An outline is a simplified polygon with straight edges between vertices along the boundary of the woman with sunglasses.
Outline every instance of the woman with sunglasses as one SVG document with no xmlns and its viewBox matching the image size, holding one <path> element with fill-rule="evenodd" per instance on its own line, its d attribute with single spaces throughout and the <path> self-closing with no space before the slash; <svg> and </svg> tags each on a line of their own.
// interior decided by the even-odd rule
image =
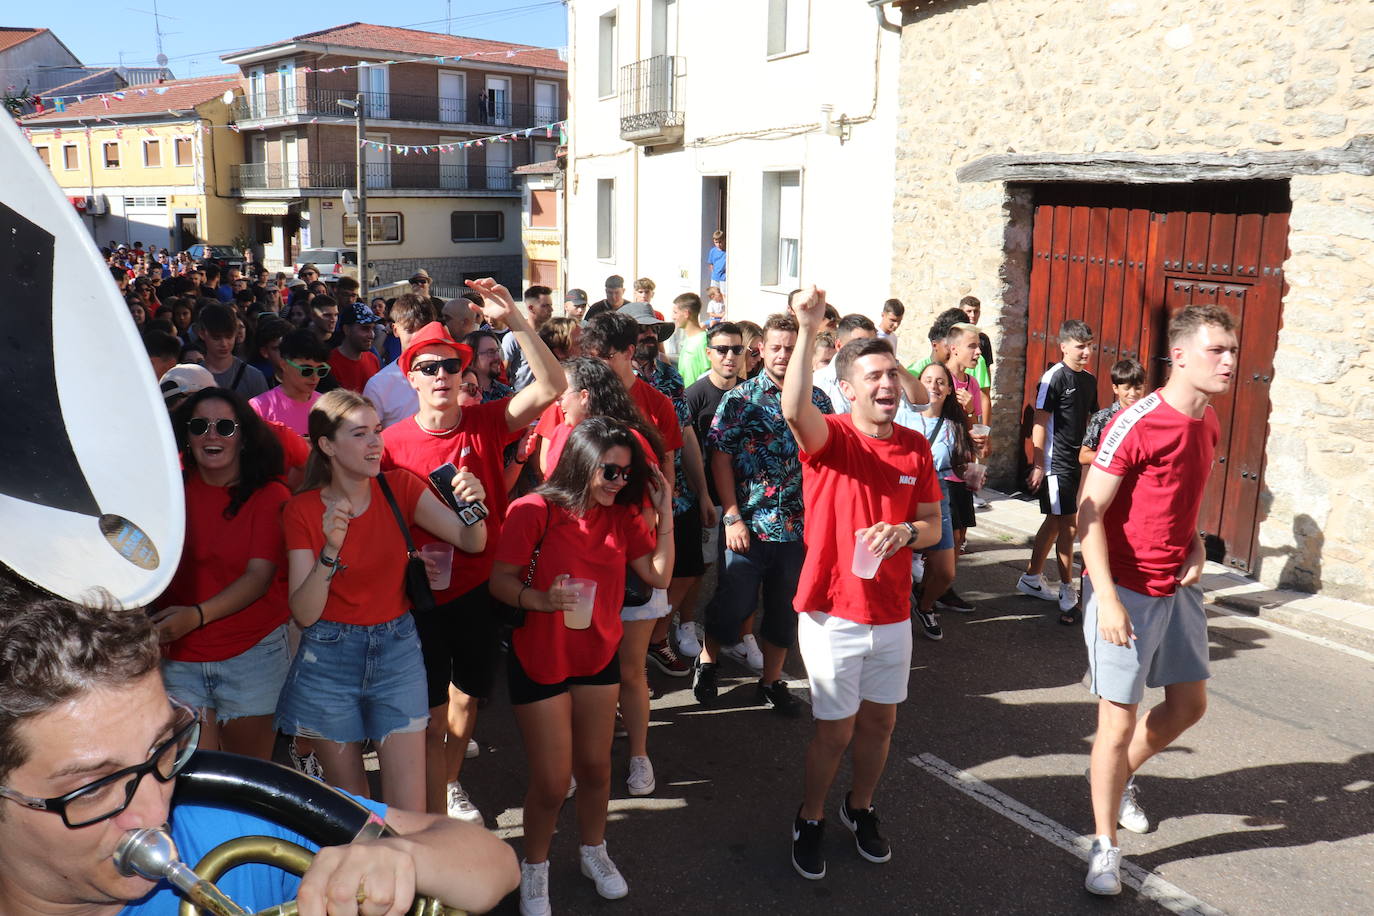
<svg viewBox="0 0 1374 916">
<path fill-rule="evenodd" d="M 755 323 L 750 321 L 742 321 L 737 323 L 741 331 L 745 358 L 744 370 L 741 374 L 742 380 L 749 380 L 758 375 L 763 369 L 762 347 L 763 343 L 763 329 Z"/>
<path fill-rule="evenodd" d="M 379 750 L 383 795 L 388 804 L 417 811 L 425 810 L 425 735 L 428 713 L 425 667 L 405 585 L 408 552 L 397 510 L 406 526 L 417 525 L 468 554 L 481 553 L 487 540 L 485 522 L 465 525 L 418 476 L 397 468 L 379 477 L 382 448 L 381 424 L 372 403 L 352 391 L 340 388 L 321 397 L 309 415 L 310 456 L 302 489 L 287 504 L 281 517 L 286 539 L 291 614 L 305 630 L 278 706 L 277 728 L 288 735 L 310 735 L 330 783 L 358 795 L 369 795 L 361 744 L 370 739 Z M 483 501 L 487 494 L 476 476 L 464 469 L 454 477 L 454 495 L 462 502 Z M 392 509 L 383 486 L 392 493 L 397 509 Z"/>
<path fill-rule="evenodd" d="M 525 612 L 524 624 L 514 631 L 508 665 L 509 692 L 526 750 L 530 779 L 524 802 L 524 859 L 521 870 L 521 912 L 548 912 L 548 854 L 558 814 L 574 776 L 582 873 L 594 880 L 598 893 L 609 900 L 625 896 L 629 887 L 608 856 L 604 839 L 610 783 L 611 748 L 620 677 L 618 649 L 623 630 L 620 613 L 627 565 L 650 586 L 666 589 L 673 567 L 672 486 L 648 459 L 638 436 L 626 425 L 608 417 L 588 417 L 572 430 L 550 479 L 535 492 L 512 503 L 503 529 L 489 586 L 494 598 Z M 589 624 L 566 614 L 579 609 L 580 593 L 568 585 L 569 578 L 595 582 Z M 652 507 L 643 506 L 646 491 L 652 495 Z"/>
<path fill-rule="evenodd" d="M 657 430 L 647 422 L 612 369 L 602 360 L 591 357 L 576 357 L 562 364 L 569 384 L 557 403 L 545 411 L 536 429 L 540 441 L 538 453 L 538 469 L 542 478 L 547 480 L 553 474 L 572 431 L 588 417 L 608 417 L 618 421 L 635 433 L 650 462 L 657 466 L 657 456 L 662 453 L 661 438 Z"/>
<path fill-rule="evenodd" d="M 153 614 L 164 648 L 163 678 L 169 693 L 198 708 L 204 724 L 203 746 L 270 760 L 275 736 L 271 720 L 289 663 L 286 632 L 285 558 L 279 515 L 290 494 L 279 479 L 283 470 L 283 452 L 272 432 L 239 395 L 225 389 L 207 388 L 192 394 L 174 413 L 174 428 L 182 456 L 186 506 L 186 539 L 176 574 Z"/>
</svg>

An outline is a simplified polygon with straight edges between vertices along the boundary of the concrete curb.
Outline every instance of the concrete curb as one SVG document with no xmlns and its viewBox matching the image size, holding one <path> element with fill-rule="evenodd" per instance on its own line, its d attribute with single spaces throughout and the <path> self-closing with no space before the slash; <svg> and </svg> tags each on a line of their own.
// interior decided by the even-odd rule
<svg viewBox="0 0 1374 916">
<path fill-rule="evenodd" d="M 1251 616 L 1366 652 L 1374 653 L 1374 607 L 1322 596 L 1269 588 L 1217 563 L 1208 563 L 1202 583 L 1208 602 L 1242 616 Z M 1037 503 L 986 489 L 982 492 L 992 505 L 978 514 L 973 536 L 988 535 L 1029 549 L 1041 518 Z M 1004 564 L 1019 569 L 1022 561 L 1009 561 Z"/>
</svg>

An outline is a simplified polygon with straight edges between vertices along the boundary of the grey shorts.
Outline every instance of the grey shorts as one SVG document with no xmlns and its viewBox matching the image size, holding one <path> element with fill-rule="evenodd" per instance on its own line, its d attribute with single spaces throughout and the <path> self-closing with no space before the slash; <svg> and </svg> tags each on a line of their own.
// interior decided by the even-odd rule
<svg viewBox="0 0 1374 916">
<path fill-rule="evenodd" d="M 1122 647 L 1104 641 L 1099 634 L 1097 620 L 1098 605 L 1090 578 L 1083 577 L 1084 636 L 1090 665 L 1090 691 L 1104 699 L 1121 704 L 1139 704 L 1146 686 L 1154 688 L 1210 678 L 1207 622 L 1201 589 L 1197 586 L 1181 587 L 1171 596 L 1157 597 L 1142 594 L 1117 586 L 1117 592 L 1130 618 L 1136 637 L 1133 645 Z"/>
</svg>

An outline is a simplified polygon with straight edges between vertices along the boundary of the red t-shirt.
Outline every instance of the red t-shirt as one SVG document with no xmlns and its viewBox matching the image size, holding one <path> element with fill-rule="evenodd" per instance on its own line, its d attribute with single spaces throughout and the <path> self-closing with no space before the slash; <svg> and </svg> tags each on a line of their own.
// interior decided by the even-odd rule
<svg viewBox="0 0 1374 916">
<path fill-rule="evenodd" d="M 394 620 L 411 607 L 405 593 L 404 574 L 408 551 L 400 527 L 375 478 L 370 484 L 370 502 L 363 514 L 351 520 L 339 557 L 346 567 L 331 579 L 328 598 L 321 619 L 357 625 L 372 625 Z M 323 521 L 324 505 L 319 488 L 296 494 L 286 505 L 281 516 L 287 550 L 306 550 L 316 557 L 324 547 Z M 416 505 L 428 484 L 404 469 L 383 472 L 408 524 L 413 524 Z"/>
<path fill-rule="evenodd" d="M 382 464 L 383 469 L 404 468 L 428 482 L 428 474 L 449 461 L 461 469 L 465 466 L 477 476 L 486 490 L 487 526 L 487 547 L 481 554 L 471 554 L 455 549 L 450 589 L 434 592 L 437 603 L 447 602 L 476 587 L 489 578 L 501 525 L 508 505 L 508 495 L 504 480 L 503 448 L 523 434 L 524 430 L 510 431 L 506 419 L 507 398 L 485 404 L 463 408 L 459 424 L 453 431 L 439 435 L 425 432 L 415 415 L 388 427 L 383 433 L 384 445 Z M 412 537 L 418 547 L 441 539 L 419 527 L 412 527 Z"/>
<path fill-rule="evenodd" d="M 265 421 L 282 446 L 284 455 L 284 473 L 296 468 L 303 468 L 309 456 L 310 448 L 305 439 L 281 422 L 269 419 Z"/>
<path fill-rule="evenodd" d="M 657 429 L 665 451 L 672 451 L 683 447 L 682 431 L 672 401 L 647 382 L 637 378 L 628 393 L 647 423 Z M 544 411 L 536 428 L 536 434 L 552 442 L 558 426 L 565 426 L 565 417 L 560 404 L 556 402 Z M 551 453 L 548 465 L 550 469 L 557 463 Z"/>
<path fill-rule="evenodd" d="M 330 354 L 328 362 L 340 387 L 361 393 L 367 382 L 382 369 L 378 358 L 372 351 L 364 351 L 357 360 L 351 359 L 343 355 L 336 347 Z"/>
<path fill-rule="evenodd" d="M 186 534 L 181 560 L 171 583 L 157 603 L 163 607 L 174 605 L 194 606 L 220 593 L 245 573 L 250 559 L 264 559 L 276 564 L 276 572 L 266 594 L 238 612 L 200 627 L 163 648 L 164 656 L 175 661 L 202 662 L 224 661 L 246 652 L 288 619 L 286 568 L 281 521 L 282 507 L 291 496 L 283 483 L 272 481 L 257 490 L 230 520 L 223 515 L 230 501 L 229 488 L 208 485 L 193 471 L 185 482 Z"/>
<path fill-rule="evenodd" d="M 911 584 L 911 551 L 907 547 L 882 562 L 874 579 L 868 581 L 854 576 L 851 570 L 856 532 L 881 521 L 896 524 L 917 519 L 919 503 L 940 503 L 941 493 L 929 446 L 923 436 L 897 424 L 887 439 L 874 439 L 855 429 L 851 413 L 824 416 L 830 432 L 825 446 L 815 455 L 801 451 L 803 503 L 807 508 L 804 531 L 806 554 L 794 602 L 796 612 L 822 611 L 860 624 L 876 625 L 908 621 Z"/>
<path fill-rule="evenodd" d="M 1174 409 L 1157 391 L 1118 413 L 1104 431 L 1093 466 L 1123 479 L 1104 519 L 1111 575 L 1115 584 L 1143 595 L 1171 596 L 1177 588 L 1177 576 L 1192 547 L 1200 508 L 1219 437 L 1219 421 L 1210 405 L 1201 418 L 1191 418 Z"/>
<path fill-rule="evenodd" d="M 554 418 L 551 412 L 557 410 L 561 416 L 561 408 L 556 403 L 544 412 L 535 433 L 548 440 L 549 445 L 546 457 L 546 477 L 551 477 L 574 427 L 568 426 L 564 417 Z M 636 429 L 630 430 L 638 441 L 648 462 L 656 468 L 659 464 L 659 458 L 648 441 Z"/>
<path fill-rule="evenodd" d="M 557 506 L 550 507 L 540 495 L 530 493 L 511 504 L 494 560 L 516 565 L 523 582 L 534 548 L 544 534 L 531 588 L 543 591 L 551 587 L 554 577 L 561 574 L 597 581 L 591 627 L 583 630 L 568 629 L 562 613 L 527 612 L 524 625 L 514 631 L 513 648 L 523 668 L 534 682 L 556 684 L 570 677 L 592 675 L 602 670 L 615 657 L 623 631 L 620 614 L 624 593 L 626 565 L 630 560 L 655 551 L 655 533 L 644 520 L 638 507 L 624 505 L 594 506 L 582 519 Z"/>
</svg>

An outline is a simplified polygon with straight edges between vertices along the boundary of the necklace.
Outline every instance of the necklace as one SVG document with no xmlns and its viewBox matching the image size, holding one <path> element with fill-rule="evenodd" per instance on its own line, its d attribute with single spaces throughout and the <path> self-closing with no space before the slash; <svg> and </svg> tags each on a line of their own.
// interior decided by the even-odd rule
<svg viewBox="0 0 1374 916">
<path fill-rule="evenodd" d="M 416 422 L 421 431 L 433 437 L 442 437 L 450 435 L 458 429 L 462 423 L 462 410 L 460 407 L 457 420 L 453 426 L 444 429 L 436 430 L 429 429 L 420 424 L 418 418 Z"/>
</svg>

